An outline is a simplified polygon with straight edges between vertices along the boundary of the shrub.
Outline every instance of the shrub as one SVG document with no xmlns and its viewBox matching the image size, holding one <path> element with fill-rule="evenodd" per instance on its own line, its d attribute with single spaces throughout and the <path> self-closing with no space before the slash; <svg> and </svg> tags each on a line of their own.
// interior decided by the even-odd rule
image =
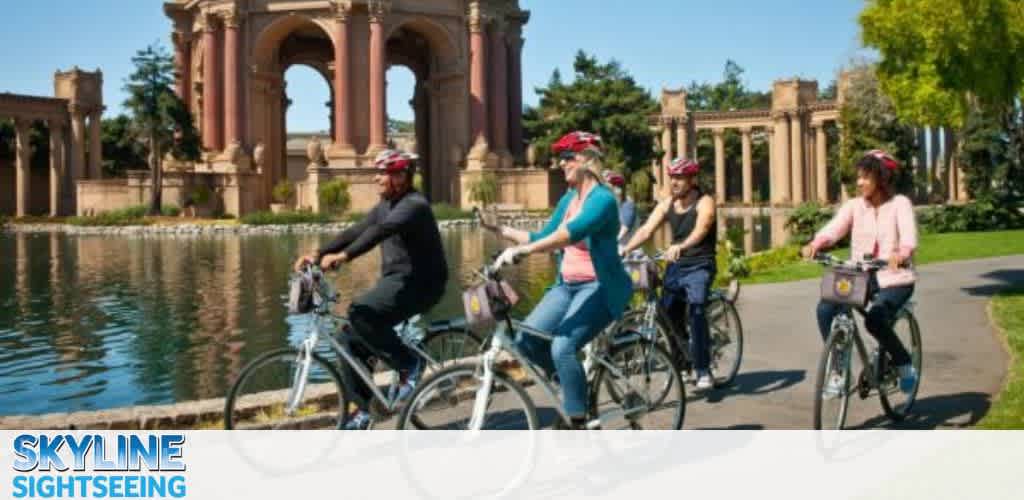
<svg viewBox="0 0 1024 500">
<path fill-rule="evenodd" d="M 129 207 L 129 208 L 105 212 L 100 213 L 94 216 L 71 217 L 67 221 L 68 224 L 79 226 L 115 226 L 148 225 L 151 221 L 143 217 L 146 211 L 144 206 L 140 212 L 139 207 Z"/>
<path fill-rule="evenodd" d="M 320 185 L 318 189 L 318 194 L 321 210 L 333 214 L 339 214 L 343 213 L 349 208 L 351 200 L 349 192 L 349 185 L 345 180 L 338 178 Z"/>
<path fill-rule="evenodd" d="M 301 212 L 283 212 L 279 213 L 265 212 L 254 212 L 246 215 L 241 218 L 241 223 L 249 225 L 280 225 L 297 224 L 326 223 L 331 221 L 330 216 L 325 213 Z"/>
<path fill-rule="evenodd" d="M 286 179 L 283 179 L 275 185 L 272 191 L 272 197 L 275 202 L 281 204 L 285 204 L 289 202 L 295 194 L 295 188 L 294 184 Z"/>
<path fill-rule="evenodd" d="M 770 269 L 781 267 L 801 260 L 800 247 L 796 245 L 789 245 L 754 254 L 749 257 L 748 262 L 751 274 L 753 274 Z"/>
<path fill-rule="evenodd" d="M 923 232 L 936 233 L 978 231 L 1007 230 L 1024 228 L 1024 216 L 1021 212 L 1021 204 L 1008 200 L 999 200 L 987 197 L 965 205 L 949 205 L 923 210 L 918 215 L 918 222 Z"/>
<path fill-rule="evenodd" d="M 164 205 L 161 210 L 161 215 L 168 217 L 176 217 L 180 215 L 181 211 L 179 207 L 172 205 Z"/>
<path fill-rule="evenodd" d="M 473 213 L 469 211 L 465 211 L 451 205 L 444 203 L 438 203 L 431 206 L 433 212 L 436 220 L 440 221 L 446 220 L 473 219 Z"/>
<path fill-rule="evenodd" d="M 344 221 L 353 223 L 357 223 L 363 221 L 366 217 L 368 213 L 362 212 L 351 212 L 346 214 L 343 218 Z"/>
<path fill-rule="evenodd" d="M 787 219 L 785 227 L 790 231 L 789 242 L 797 244 L 802 244 L 810 241 L 818 230 L 828 223 L 832 216 L 832 209 L 825 208 L 814 202 L 802 203 Z"/>
<path fill-rule="evenodd" d="M 210 188 L 204 184 L 200 184 L 193 187 L 188 197 L 188 201 L 193 205 L 198 206 L 204 206 L 208 204 L 212 196 L 212 192 Z"/>
<path fill-rule="evenodd" d="M 498 193 L 499 187 L 497 177 L 492 173 L 486 172 L 477 180 L 472 182 L 469 187 L 470 192 L 469 197 L 470 201 L 480 203 L 484 208 L 497 202 L 498 198 Z"/>
</svg>

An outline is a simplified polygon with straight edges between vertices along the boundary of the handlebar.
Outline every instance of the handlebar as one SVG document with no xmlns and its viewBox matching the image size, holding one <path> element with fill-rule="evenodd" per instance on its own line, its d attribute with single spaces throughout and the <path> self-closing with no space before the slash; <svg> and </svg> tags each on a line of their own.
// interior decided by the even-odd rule
<svg viewBox="0 0 1024 500">
<path fill-rule="evenodd" d="M 858 261 L 840 259 L 828 253 L 819 253 L 811 260 L 827 267 L 842 267 L 853 268 L 865 271 L 876 271 L 888 267 L 890 261 L 882 259 L 876 259 L 866 255 L 864 260 Z"/>
</svg>

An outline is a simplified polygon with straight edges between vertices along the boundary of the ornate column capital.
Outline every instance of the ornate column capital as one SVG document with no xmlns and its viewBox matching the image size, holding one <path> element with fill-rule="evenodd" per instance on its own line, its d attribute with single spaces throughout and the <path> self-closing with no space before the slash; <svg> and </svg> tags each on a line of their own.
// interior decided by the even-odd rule
<svg viewBox="0 0 1024 500">
<path fill-rule="evenodd" d="M 222 20 L 225 27 L 231 29 L 238 29 L 241 23 L 241 14 L 237 7 L 232 6 L 220 12 L 220 17 Z"/>
<path fill-rule="evenodd" d="M 490 16 L 485 12 L 483 7 L 478 0 L 469 4 L 467 15 L 467 20 L 471 33 L 481 33 L 485 30 L 486 26 L 490 19 Z"/>
<path fill-rule="evenodd" d="M 187 31 L 175 31 L 171 33 L 171 39 L 173 44 L 179 49 L 183 49 L 185 45 L 192 42 L 193 36 L 191 32 Z"/>
<path fill-rule="evenodd" d="M 369 19 L 369 23 L 382 23 L 385 17 L 391 10 L 392 4 L 391 0 L 368 0 L 367 4 Z"/>
<path fill-rule="evenodd" d="M 752 133 L 753 127 L 748 125 L 743 126 L 739 127 L 739 129 L 742 135 L 747 136 L 748 136 Z"/>
<path fill-rule="evenodd" d="M 725 129 L 721 127 L 717 127 L 712 129 L 712 133 L 714 138 L 717 139 L 721 139 L 724 133 Z"/>
<path fill-rule="evenodd" d="M 216 33 L 218 26 L 218 16 L 211 10 L 203 10 L 198 17 L 198 22 L 201 30 L 205 33 Z"/>
<path fill-rule="evenodd" d="M 333 0 L 331 7 L 331 13 L 335 20 L 341 23 L 345 23 L 348 22 L 351 16 L 352 8 L 352 0 Z"/>
<path fill-rule="evenodd" d="M 18 134 L 23 134 L 27 133 L 32 124 L 32 120 L 20 117 L 15 117 L 13 121 L 15 129 Z"/>
<path fill-rule="evenodd" d="M 790 115 L 792 111 L 786 110 L 776 110 L 771 112 L 771 118 L 774 120 L 782 120 L 787 119 Z"/>
<path fill-rule="evenodd" d="M 88 111 L 80 104 L 76 103 L 70 103 L 68 106 L 68 110 L 72 117 L 78 119 L 84 118 Z"/>
</svg>

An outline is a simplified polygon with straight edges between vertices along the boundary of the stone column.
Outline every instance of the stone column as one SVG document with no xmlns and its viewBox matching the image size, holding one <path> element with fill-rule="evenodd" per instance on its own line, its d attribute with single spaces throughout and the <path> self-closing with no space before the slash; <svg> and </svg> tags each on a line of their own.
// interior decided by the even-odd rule
<svg viewBox="0 0 1024 500">
<path fill-rule="evenodd" d="M 66 169 L 63 161 L 65 156 L 64 139 L 64 125 L 54 121 L 49 122 L 50 136 L 50 176 L 49 181 L 50 203 L 50 216 L 56 217 L 61 214 L 61 202 L 64 193 L 62 188 L 64 181 L 64 176 Z"/>
<path fill-rule="evenodd" d="M 778 113 L 775 122 L 775 151 L 777 172 L 773 175 L 777 196 L 773 196 L 775 203 L 784 204 L 788 204 L 792 202 L 791 190 L 791 178 L 790 174 L 791 170 L 790 158 L 791 154 L 790 139 L 790 122 L 786 113 Z"/>
<path fill-rule="evenodd" d="M 923 127 L 915 129 L 915 140 L 917 149 L 915 159 L 917 163 L 914 176 L 915 180 L 921 183 L 919 187 L 920 190 L 918 194 L 919 198 L 923 200 L 928 200 L 931 187 L 928 174 L 927 135 Z"/>
<path fill-rule="evenodd" d="M 792 184 L 791 193 L 793 204 L 801 204 L 804 200 L 805 185 L 804 174 L 804 136 L 802 118 L 800 112 L 796 112 L 791 115 L 791 132 L 790 136 L 792 145 L 791 160 Z"/>
<path fill-rule="evenodd" d="M 31 122 L 26 120 L 16 118 L 14 122 L 15 130 L 15 140 L 16 152 L 15 161 L 16 217 L 22 217 L 28 215 L 30 200 L 30 169 L 31 153 L 30 138 Z"/>
<path fill-rule="evenodd" d="M 517 35 L 510 41 L 509 50 L 509 60 L 508 65 L 510 74 L 509 83 L 509 144 L 513 155 L 517 158 L 522 158 L 524 145 L 523 140 L 522 114 L 523 110 L 522 81 L 522 50 L 524 41 L 521 36 Z"/>
<path fill-rule="evenodd" d="M 70 167 L 72 180 L 75 181 L 86 178 L 85 141 L 86 126 L 85 123 L 85 115 L 78 105 L 72 105 L 69 110 L 71 115 L 71 129 L 72 137 Z"/>
<path fill-rule="evenodd" d="M 89 116 L 89 159 L 88 166 L 89 178 L 93 180 L 97 180 L 102 178 L 102 153 L 101 124 L 102 108 L 91 112 Z"/>
<path fill-rule="evenodd" d="M 366 153 L 369 156 L 373 156 L 380 151 L 386 148 L 386 114 L 385 91 L 386 51 L 383 21 L 387 11 L 386 6 L 383 2 L 378 1 L 369 3 L 369 27 L 370 31 L 369 60 L 370 137 L 370 143 Z"/>
<path fill-rule="evenodd" d="M 716 127 L 713 131 L 715 158 L 715 177 L 716 203 L 720 205 L 725 203 L 727 194 L 725 176 L 725 164 L 724 141 L 723 135 L 724 130 Z"/>
<path fill-rule="evenodd" d="M 179 97 L 185 104 L 189 110 L 191 106 L 191 59 L 192 37 L 191 32 L 181 31 L 177 31 L 172 34 L 172 40 L 175 50 L 174 58 L 177 75 L 176 82 L 176 92 Z"/>
<path fill-rule="evenodd" d="M 490 34 L 492 89 L 491 99 L 492 121 L 492 137 L 491 141 L 492 149 L 499 157 L 503 167 L 507 167 L 506 162 L 509 154 L 508 147 L 508 93 L 507 48 L 505 40 L 505 23 L 499 20 L 492 24 L 492 29 Z"/>
<path fill-rule="evenodd" d="M 469 27 L 470 35 L 470 74 L 471 122 L 473 149 L 484 148 L 477 153 L 484 153 L 488 145 L 487 129 L 488 125 L 488 114 L 487 65 L 487 56 L 484 35 L 486 21 L 480 10 L 479 2 L 470 3 Z"/>
<path fill-rule="evenodd" d="M 661 184 L 660 188 L 663 195 L 668 192 L 669 179 L 667 174 L 669 166 L 673 160 L 672 147 L 672 124 L 671 120 L 667 118 L 663 118 L 662 129 L 662 134 L 661 145 L 663 149 L 663 156 L 661 170 Z"/>
<path fill-rule="evenodd" d="M 688 148 L 688 121 L 686 116 L 676 118 L 675 124 L 676 146 L 676 157 L 683 158 L 689 158 L 690 156 Z"/>
<path fill-rule="evenodd" d="M 769 189 L 770 193 L 762 193 L 761 200 L 766 201 L 770 204 L 775 202 L 777 196 L 776 191 L 777 189 L 776 176 L 778 168 L 776 163 L 775 148 L 775 132 L 773 126 L 768 126 L 764 128 L 767 138 L 769 169 Z"/>
<path fill-rule="evenodd" d="M 237 11 L 233 9 L 225 13 L 223 20 L 224 26 L 224 97 L 225 135 L 224 140 L 226 146 L 242 145 L 242 111 L 243 107 L 241 87 L 241 77 L 239 27 L 240 19 Z"/>
<path fill-rule="evenodd" d="M 827 137 L 825 127 L 825 122 L 811 124 L 815 131 L 815 135 L 816 157 L 815 161 L 816 173 L 816 200 L 820 203 L 826 204 L 830 201 L 828 197 L 827 151 Z"/>
<path fill-rule="evenodd" d="M 332 154 L 338 156 L 354 156 L 354 151 L 351 124 L 351 94 L 350 83 L 351 79 L 350 56 L 350 20 L 351 4 L 335 4 L 335 33 L 334 56 L 335 67 L 334 92 L 334 143 L 332 147 Z"/>
<path fill-rule="evenodd" d="M 742 202 L 746 205 L 752 205 L 753 201 L 752 185 L 753 183 L 752 157 L 752 147 L 751 138 L 752 128 L 748 126 L 741 128 L 742 152 Z"/>
<path fill-rule="evenodd" d="M 941 177 L 940 160 L 940 151 L 941 147 L 940 143 L 939 128 L 932 126 L 929 129 L 929 153 L 930 183 L 933 187 L 933 191 L 944 184 Z M 935 198 L 945 197 L 947 193 L 940 193 Z M 932 194 L 935 195 L 934 191 Z"/>
<path fill-rule="evenodd" d="M 221 93 L 222 85 L 219 78 L 219 71 L 221 66 L 220 57 L 218 30 L 216 17 L 210 13 L 203 13 L 203 48 L 204 52 L 203 69 L 203 115 L 202 136 L 204 149 L 217 152 L 223 150 L 223 139 L 221 127 L 222 110 L 221 105 Z"/>
</svg>

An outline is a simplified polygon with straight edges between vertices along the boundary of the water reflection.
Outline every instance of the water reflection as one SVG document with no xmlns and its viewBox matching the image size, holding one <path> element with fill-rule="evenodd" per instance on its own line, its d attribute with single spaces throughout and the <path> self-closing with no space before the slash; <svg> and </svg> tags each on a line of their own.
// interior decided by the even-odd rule
<svg viewBox="0 0 1024 500">
<path fill-rule="evenodd" d="M 154 404 L 223 396 L 246 362 L 266 351 L 294 343 L 303 333 L 304 317 L 287 317 L 284 306 L 287 279 L 293 257 L 323 244 L 332 235 L 154 237 L 71 236 L 60 234 L 0 234 L 0 258 L 6 272 L 0 273 L 0 414 L 29 414 L 100 409 L 140 404 Z M 428 320 L 462 315 L 461 292 L 469 274 L 503 247 L 492 235 L 474 229 L 442 232 L 451 275 L 443 301 L 428 316 Z M 554 276 L 553 259 L 547 255 L 534 255 L 506 274 L 524 300 L 516 307 L 521 314 L 532 308 Z M 374 285 L 380 268 L 380 254 L 375 250 L 332 275 L 343 298 L 338 310 L 343 313 L 353 295 Z M 726 227 L 743 227 L 742 244 L 754 252 L 777 242 L 778 225 L 768 217 L 724 218 Z"/>
</svg>

